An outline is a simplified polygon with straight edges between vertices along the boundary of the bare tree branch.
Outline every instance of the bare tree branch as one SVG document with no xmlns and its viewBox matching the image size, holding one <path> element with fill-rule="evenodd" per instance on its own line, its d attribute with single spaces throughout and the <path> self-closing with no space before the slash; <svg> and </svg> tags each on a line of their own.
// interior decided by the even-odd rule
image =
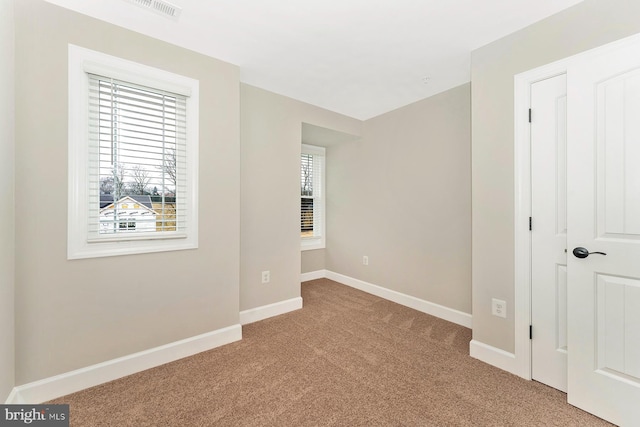
<svg viewBox="0 0 640 427">
<path fill-rule="evenodd" d="M 112 173 L 113 187 L 114 201 L 119 200 L 125 193 L 126 188 L 125 185 L 125 178 L 127 174 L 124 165 L 120 164 L 115 164 Z"/>
<path fill-rule="evenodd" d="M 312 186 L 313 172 L 312 167 L 313 157 L 310 155 L 304 154 L 301 163 L 301 196 L 313 196 L 313 184 Z"/>
<path fill-rule="evenodd" d="M 131 170 L 131 174 L 133 181 L 129 184 L 130 190 L 132 195 L 143 195 L 147 189 L 147 187 L 150 181 L 149 172 L 143 168 L 139 165 L 134 165 Z"/>
<path fill-rule="evenodd" d="M 175 192 L 177 187 L 177 164 L 176 151 L 173 149 L 168 149 L 163 161 L 163 165 L 157 167 L 162 170 L 166 178 L 169 182 L 165 184 L 165 189 L 162 189 L 164 193 L 168 189 L 172 192 Z M 170 186 L 172 184 L 172 188 L 166 188 Z"/>
</svg>

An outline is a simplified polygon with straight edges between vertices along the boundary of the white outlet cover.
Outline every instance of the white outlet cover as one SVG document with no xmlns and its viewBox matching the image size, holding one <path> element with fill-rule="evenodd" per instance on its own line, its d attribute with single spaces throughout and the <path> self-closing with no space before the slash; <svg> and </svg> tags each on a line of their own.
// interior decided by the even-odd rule
<svg viewBox="0 0 640 427">
<path fill-rule="evenodd" d="M 507 308 L 506 301 L 497 299 L 496 298 L 492 298 L 492 315 L 503 318 L 507 318 Z"/>
<path fill-rule="evenodd" d="M 262 274 L 262 283 L 265 284 L 270 282 L 270 271 L 263 271 Z"/>
</svg>

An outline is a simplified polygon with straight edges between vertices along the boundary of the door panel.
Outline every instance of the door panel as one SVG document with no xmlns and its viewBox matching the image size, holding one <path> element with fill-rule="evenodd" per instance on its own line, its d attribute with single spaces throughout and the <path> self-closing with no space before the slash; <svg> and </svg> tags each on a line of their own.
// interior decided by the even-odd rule
<svg viewBox="0 0 640 427">
<path fill-rule="evenodd" d="M 596 302 L 597 308 L 597 368 L 636 382 L 640 381 L 640 341 L 638 337 L 640 322 L 640 280 L 634 280 L 626 278 L 599 274 L 597 278 Z"/>
<path fill-rule="evenodd" d="M 567 323 L 566 300 L 567 296 L 566 241 L 567 226 L 566 181 L 566 75 L 561 75 L 535 83 L 531 87 L 531 104 L 532 112 L 531 135 L 532 211 L 533 225 L 531 233 L 532 273 L 532 324 L 533 328 L 532 349 L 532 378 L 566 392 L 567 334 Z"/>
<path fill-rule="evenodd" d="M 640 199 L 637 194 L 640 187 L 640 146 L 637 142 L 640 138 L 640 121 L 636 115 L 640 109 L 640 72 L 636 70 L 597 84 L 597 104 L 598 131 L 597 139 L 598 153 L 598 164 L 602 166 L 598 172 L 599 193 L 604 199 L 600 206 L 602 210 L 599 214 L 599 235 L 614 237 L 621 235 L 628 237 L 640 236 Z"/>
<path fill-rule="evenodd" d="M 640 119 L 640 39 L 635 38 L 573 61 L 568 68 L 568 98 L 571 103 L 568 110 L 568 232 L 567 237 L 569 250 L 580 247 L 603 252 L 607 255 L 592 254 L 583 259 L 572 256 L 568 257 L 568 399 L 570 403 L 622 426 L 635 426 L 640 422 L 640 356 L 640 294 Z"/>
<path fill-rule="evenodd" d="M 563 360 L 564 364 L 561 372 L 563 388 L 559 388 L 566 392 L 566 353 L 568 345 L 567 342 L 567 269 L 566 265 L 557 265 L 556 268 L 557 273 L 556 278 L 556 297 L 555 301 L 557 318 L 555 331 L 556 341 L 555 350 L 563 353 Z"/>
</svg>

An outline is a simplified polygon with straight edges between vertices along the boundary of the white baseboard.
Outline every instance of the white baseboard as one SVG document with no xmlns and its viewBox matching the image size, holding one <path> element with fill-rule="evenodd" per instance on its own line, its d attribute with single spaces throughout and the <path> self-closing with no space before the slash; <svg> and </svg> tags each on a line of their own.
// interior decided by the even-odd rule
<svg viewBox="0 0 640 427">
<path fill-rule="evenodd" d="M 14 387 L 11 391 L 5 402 L 5 404 L 17 404 L 22 402 L 18 402 L 19 397 L 18 394 L 16 387 Z"/>
<path fill-rule="evenodd" d="M 244 325 L 259 321 L 271 317 L 297 310 L 303 308 L 303 301 L 301 297 L 297 297 L 291 299 L 243 311 L 240 312 L 240 323 Z"/>
<path fill-rule="evenodd" d="M 326 271 L 326 278 L 397 303 L 451 322 L 469 328 L 472 326 L 472 318 L 471 314 L 466 313 L 424 300 L 357 279 L 330 271 Z"/>
<path fill-rule="evenodd" d="M 476 340 L 472 340 L 470 343 L 470 356 L 491 365 L 511 373 L 515 375 L 522 376 L 517 361 L 515 354 L 500 349 L 486 344 Z"/>
<path fill-rule="evenodd" d="M 243 339 L 241 325 L 237 324 L 232 326 L 210 332 L 104 362 L 48 378 L 15 387 L 9 396 L 7 403 L 20 404 L 37 404 L 142 371 L 227 344 Z"/>
<path fill-rule="evenodd" d="M 311 272 L 303 273 L 302 272 L 300 281 L 303 282 L 319 279 L 328 277 L 327 276 L 327 270 L 318 270 Z"/>
</svg>

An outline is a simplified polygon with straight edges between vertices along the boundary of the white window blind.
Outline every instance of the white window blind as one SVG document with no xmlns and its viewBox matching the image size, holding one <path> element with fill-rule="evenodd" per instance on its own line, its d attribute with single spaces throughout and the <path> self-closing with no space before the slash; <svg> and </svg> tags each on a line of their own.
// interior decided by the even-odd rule
<svg viewBox="0 0 640 427">
<path fill-rule="evenodd" d="M 68 120 L 69 132 L 68 155 L 68 190 L 67 259 L 76 259 L 193 249 L 198 248 L 198 186 L 199 82 L 195 79 L 70 44 L 68 48 Z"/>
<path fill-rule="evenodd" d="M 324 161 L 325 159 L 324 148 L 305 145 L 303 145 L 301 157 L 301 172 L 300 176 L 301 200 L 301 236 L 303 240 L 303 247 L 310 249 L 324 247 L 325 229 L 324 170 Z"/>
<path fill-rule="evenodd" d="M 88 235 L 89 241 L 130 238 L 179 237 L 184 234 L 188 226 L 186 219 L 186 96 L 171 93 L 89 73 L 89 196 Z"/>
</svg>

